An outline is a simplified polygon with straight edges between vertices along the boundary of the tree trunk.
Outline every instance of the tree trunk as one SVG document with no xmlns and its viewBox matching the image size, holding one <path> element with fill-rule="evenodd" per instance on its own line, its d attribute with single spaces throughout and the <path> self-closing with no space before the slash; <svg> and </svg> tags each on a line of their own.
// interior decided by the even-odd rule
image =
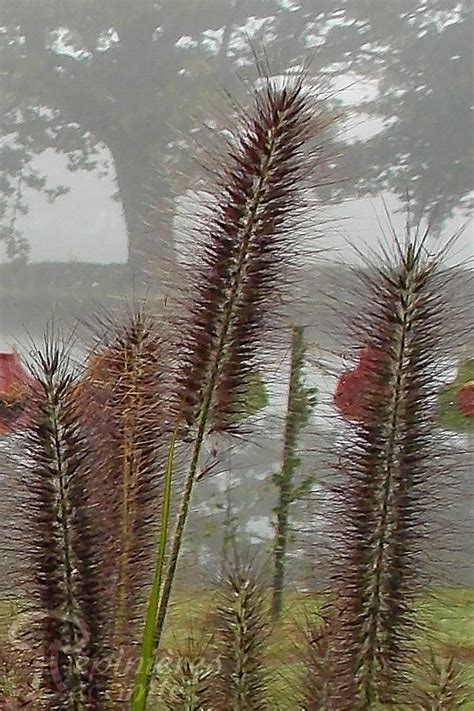
<svg viewBox="0 0 474 711">
<path fill-rule="evenodd" d="M 175 261 L 173 230 L 173 207 L 170 188 L 167 182 L 153 166 L 147 155 L 146 147 L 137 145 L 136 136 L 123 135 L 114 140 L 112 145 L 108 143 L 114 159 L 117 185 L 128 236 L 128 260 L 136 286 L 153 283 L 161 291 L 169 280 L 168 276 Z"/>
</svg>

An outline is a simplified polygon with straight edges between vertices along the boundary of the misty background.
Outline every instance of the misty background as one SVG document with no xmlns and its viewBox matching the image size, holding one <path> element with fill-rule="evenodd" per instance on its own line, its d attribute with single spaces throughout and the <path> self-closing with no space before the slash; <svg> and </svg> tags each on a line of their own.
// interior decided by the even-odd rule
<svg viewBox="0 0 474 711">
<path fill-rule="evenodd" d="M 432 223 L 429 247 L 436 248 L 464 228 L 448 259 L 456 274 L 456 297 L 468 305 L 474 302 L 469 272 L 474 254 L 472 208 L 474 192 L 473 157 L 473 7 L 469 0 L 394 0 L 390 3 L 361 0 L 89 0 L 0 0 L 0 346 L 4 351 L 26 340 L 26 332 L 37 340 L 53 314 L 67 327 L 102 304 L 113 310 L 132 294 L 151 292 L 158 308 L 171 274 L 180 274 L 183 253 L 188 252 L 202 173 L 200 157 L 233 110 L 226 91 L 244 105 L 258 77 L 254 53 L 265 50 L 273 75 L 280 77 L 297 72 L 307 64 L 307 84 L 335 119 L 328 141 L 327 184 L 315 192 L 315 231 L 304 234 L 307 256 L 299 285 L 299 302 L 290 315 L 308 325 L 308 379 L 319 388 L 319 402 L 302 444 L 304 470 L 318 471 L 310 501 L 302 501 L 296 514 L 299 532 L 292 545 L 301 578 L 322 563 L 303 533 L 315 511 L 314 499 L 322 502 L 317 526 L 323 543 L 328 524 L 324 517 L 325 482 L 331 479 L 330 452 L 345 431 L 331 404 L 337 374 L 347 366 L 344 336 L 330 306 L 334 297 L 342 303 L 350 301 L 356 286 L 347 266 L 358 262 L 354 246 L 368 252 L 390 229 L 386 209 L 397 232 L 405 229 L 407 205 L 414 227 L 426 216 Z M 272 533 L 271 521 L 274 493 L 269 474 L 279 469 L 287 357 L 284 347 L 270 362 L 265 377 L 271 397 L 251 438 L 218 466 L 221 472 L 204 482 L 198 494 L 187 555 L 204 571 L 222 548 L 222 521 L 231 519 L 244 546 L 264 547 Z M 473 583 L 472 454 L 464 455 L 457 486 L 449 492 L 453 518 L 439 526 L 452 534 L 441 545 L 459 583 Z M 450 379 L 457 356 L 473 354 L 472 325 L 467 314 L 464 339 L 445 370 Z M 472 437 L 459 439 L 459 448 L 472 452 Z M 0 483 L 9 482 L 6 471 Z"/>
</svg>

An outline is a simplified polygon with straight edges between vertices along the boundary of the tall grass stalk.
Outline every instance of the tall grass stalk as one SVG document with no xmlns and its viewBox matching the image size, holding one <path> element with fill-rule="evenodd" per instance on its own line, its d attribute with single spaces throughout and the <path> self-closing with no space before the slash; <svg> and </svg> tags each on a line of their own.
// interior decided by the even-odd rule
<svg viewBox="0 0 474 711">
<path fill-rule="evenodd" d="M 297 489 L 295 485 L 295 479 L 300 463 L 298 452 L 299 436 L 303 427 L 307 424 L 312 408 L 311 390 L 305 385 L 303 372 L 305 357 L 304 330 L 302 326 L 294 325 L 292 329 L 289 384 L 285 424 L 283 454 L 283 460 L 281 472 L 273 476 L 273 481 L 278 490 L 278 500 L 275 508 L 276 520 L 273 552 L 274 562 L 274 572 L 272 594 L 272 614 L 274 621 L 279 620 L 282 610 L 285 580 L 285 573 L 288 543 L 290 532 L 290 514 L 291 506 L 294 502 Z"/>
<path fill-rule="evenodd" d="M 24 532 L 29 558 L 29 566 L 26 572 L 26 590 L 32 594 L 34 619 L 31 642 L 39 644 L 42 669 L 42 682 L 36 698 L 36 708 L 59 708 L 74 711 L 107 709 L 107 675 L 103 662 L 107 666 L 110 650 L 106 631 L 109 612 L 106 593 L 97 574 L 103 563 L 95 541 L 100 525 L 96 510 L 91 507 L 89 493 L 82 478 L 87 452 L 87 443 L 81 433 L 81 420 L 74 398 L 74 381 L 66 347 L 47 335 L 43 351 L 36 351 L 34 366 L 35 386 L 31 396 L 32 419 L 25 434 L 24 452 L 28 462 L 25 504 L 25 521 L 29 528 Z"/>
<path fill-rule="evenodd" d="M 158 610 L 167 542 L 168 538 L 173 475 L 174 471 L 174 460 L 176 444 L 176 431 L 173 436 L 169 450 L 164 485 L 163 500 L 160 521 L 160 531 L 157 558 L 154 577 L 151 589 L 144 631 L 138 671 L 132 697 L 132 711 L 136 708 L 140 708 L 142 698 L 146 698 L 149 692 L 149 686 L 151 682 L 151 673 L 155 659 L 154 650 L 155 644 L 156 618 Z"/>
<path fill-rule="evenodd" d="M 249 709 L 256 711 L 263 711 L 269 708 L 269 675 L 266 666 L 267 645 L 270 627 L 267 596 L 264 586 L 258 582 L 250 569 L 236 567 L 223 581 L 217 606 L 216 617 L 216 647 L 219 663 L 219 669 L 213 707 L 218 711 L 230 709 L 234 711 L 245 711 Z"/>
<path fill-rule="evenodd" d="M 361 348 L 368 349 L 364 370 L 363 417 L 354 427 L 353 435 L 343 452 L 341 467 L 343 477 L 339 567 L 335 581 L 340 617 L 335 643 L 335 663 L 338 671 L 335 704 L 340 711 L 378 709 L 380 704 L 396 704 L 406 682 L 406 666 L 412 652 L 412 637 L 415 618 L 415 598 L 422 568 L 420 552 L 430 514 L 431 484 L 439 474 L 436 455 L 438 436 L 435 428 L 433 408 L 438 380 L 439 357 L 446 327 L 445 275 L 440 258 L 429 256 L 425 248 L 426 237 L 421 236 L 394 243 L 394 252 L 376 269 L 372 266 L 366 277 L 369 293 L 366 309 L 358 322 L 357 331 Z"/>
<path fill-rule="evenodd" d="M 177 416 L 179 422 L 185 425 L 192 441 L 190 463 L 185 479 L 162 587 L 156 625 L 155 655 L 159 646 L 170 598 L 204 441 L 209 431 L 219 432 L 236 430 L 240 412 L 245 411 L 245 399 L 249 377 L 255 369 L 255 359 L 258 348 L 268 337 L 270 311 L 285 282 L 284 271 L 296 251 L 292 242 L 295 214 L 304 207 L 304 189 L 309 159 L 315 155 L 311 148 L 311 140 L 322 136 L 326 123 L 303 88 L 303 77 L 279 89 L 268 80 L 264 89 L 256 92 L 253 113 L 243 118 L 216 173 L 217 177 L 211 193 L 213 200 L 211 218 L 200 226 L 202 236 L 201 259 L 192 272 L 193 297 L 186 310 L 185 329 L 180 335 Z M 139 711 L 147 706 L 145 699 L 133 709 Z"/>
<path fill-rule="evenodd" d="M 153 580 L 154 550 L 164 475 L 162 436 L 165 418 L 163 339 L 158 336 L 156 325 L 145 304 L 133 306 L 125 318 L 97 317 L 93 328 L 100 333 L 99 341 L 89 358 L 86 372 L 76 393 L 85 413 L 84 422 L 94 466 L 100 468 L 100 476 L 94 475 L 88 482 L 96 506 L 100 508 L 103 520 L 99 540 L 105 560 L 112 561 L 104 569 L 104 586 L 109 586 L 113 608 L 111 616 L 111 645 L 116 656 L 121 656 L 126 663 L 117 664 L 110 690 L 115 704 L 129 702 L 131 678 L 139 656 L 140 642 L 143 632 L 143 609 Z"/>
</svg>

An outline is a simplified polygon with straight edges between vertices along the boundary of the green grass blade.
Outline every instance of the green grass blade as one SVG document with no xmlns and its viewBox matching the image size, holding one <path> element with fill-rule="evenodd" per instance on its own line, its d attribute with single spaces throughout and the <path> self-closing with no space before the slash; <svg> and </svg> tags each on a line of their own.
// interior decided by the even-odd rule
<svg viewBox="0 0 474 711">
<path fill-rule="evenodd" d="M 142 644 L 142 649 L 132 699 L 131 711 L 145 711 L 150 687 L 155 657 L 154 653 L 156 620 L 160 597 L 165 555 L 168 538 L 172 484 L 174 465 L 174 459 L 177 435 L 175 430 L 169 447 L 165 477 L 165 485 L 164 489 L 159 541 L 154 578 L 149 600 Z"/>
</svg>

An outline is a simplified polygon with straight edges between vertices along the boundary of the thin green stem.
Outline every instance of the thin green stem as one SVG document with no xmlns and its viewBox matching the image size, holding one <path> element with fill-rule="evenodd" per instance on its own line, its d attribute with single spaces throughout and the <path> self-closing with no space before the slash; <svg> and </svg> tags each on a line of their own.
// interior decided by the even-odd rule
<svg viewBox="0 0 474 711">
<path fill-rule="evenodd" d="M 279 492 L 277 505 L 275 510 L 277 518 L 275 528 L 274 551 L 274 569 L 272 599 L 272 617 L 275 622 L 280 618 L 283 604 L 286 559 L 288 543 L 289 523 L 289 515 L 293 492 L 293 481 L 297 464 L 296 453 L 300 420 L 299 405 L 300 385 L 303 356 L 303 327 L 294 326 L 292 330 L 292 339 L 290 373 L 284 438 L 283 461 L 281 472 L 275 479 Z"/>
<path fill-rule="evenodd" d="M 156 619 L 159 604 L 169 527 L 173 473 L 174 473 L 174 459 L 177 436 L 177 431 L 175 431 L 172 438 L 168 453 L 166 469 L 161 518 L 160 533 L 155 571 L 147 612 L 140 659 L 132 699 L 131 711 L 145 711 L 155 661 L 154 646 Z"/>
</svg>

